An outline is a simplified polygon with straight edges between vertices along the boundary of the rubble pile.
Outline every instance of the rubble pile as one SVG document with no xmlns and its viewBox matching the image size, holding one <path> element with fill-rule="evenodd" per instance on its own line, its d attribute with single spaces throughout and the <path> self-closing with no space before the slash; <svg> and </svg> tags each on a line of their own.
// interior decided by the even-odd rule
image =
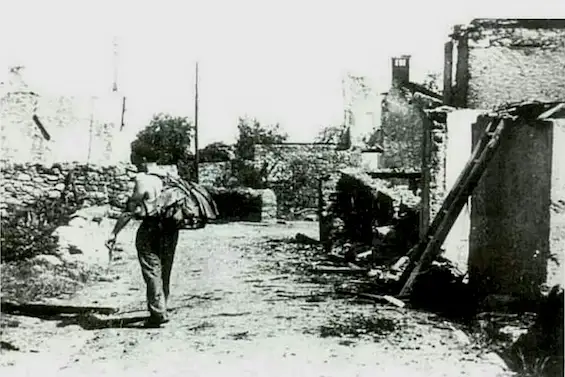
<svg viewBox="0 0 565 377">
<path fill-rule="evenodd" d="M 364 254 L 367 261 L 373 262 L 390 260 L 403 255 L 418 241 L 419 213 L 419 197 L 409 190 L 408 186 L 394 185 L 385 180 L 372 178 L 366 174 L 354 169 L 348 169 L 341 172 L 341 176 L 337 181 L 335 191 L 328 196 L 329 202 L 324 209 L 325 223 L 330 228 L 326 233 L 327 238 L 325 243 L 327 252 L 340 255 L 347 261 L 352 261 L 354 255 Z"/>
</svg>

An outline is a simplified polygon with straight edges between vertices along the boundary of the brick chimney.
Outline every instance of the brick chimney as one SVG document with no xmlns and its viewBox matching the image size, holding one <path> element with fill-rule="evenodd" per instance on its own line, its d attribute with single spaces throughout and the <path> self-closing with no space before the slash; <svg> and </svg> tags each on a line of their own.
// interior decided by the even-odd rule
<svg viewBox="0 0 565 377">
<path fill-rule="evenodd" d="M 392 57 L 392 85 L 396 86 L 405 84 L 409 82 L 409 69 L 410 55 L 402 55 L 399 57 Z"/>
</svg>

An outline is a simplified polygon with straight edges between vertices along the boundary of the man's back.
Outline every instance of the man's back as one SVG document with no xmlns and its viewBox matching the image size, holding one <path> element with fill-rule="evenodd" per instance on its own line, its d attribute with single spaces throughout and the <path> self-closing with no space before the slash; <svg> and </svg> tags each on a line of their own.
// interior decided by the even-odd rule
<svg viewBox="0 0 565 377">
<path fill-rule="evenodd" d="M 154 202 L 161 193 L 163 189 L 163 183 L 160 177 L 152 174 L 138 173 L 135 179 L 135 185 L 132 196 L 130 198 L 129 206 L 128 210 L 138 215 L 145 216 L 152 213 L 154 209 Z"/>
</svg>

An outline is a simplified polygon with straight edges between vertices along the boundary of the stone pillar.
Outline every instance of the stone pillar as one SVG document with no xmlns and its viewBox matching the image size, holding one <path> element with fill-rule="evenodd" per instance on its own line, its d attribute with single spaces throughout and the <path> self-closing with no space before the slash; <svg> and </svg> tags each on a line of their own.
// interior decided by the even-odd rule
<svg viewBox="0 0 565 377">
<path fill-rule="evenodd" d="M 275 194 L 273 190 L 269 189 L 260 190 L 261 199 L 262 203 L 261 212 L 261 222 L 271 222 L 276 221 L 277 217 L 277 199 Z"/>
</svg>

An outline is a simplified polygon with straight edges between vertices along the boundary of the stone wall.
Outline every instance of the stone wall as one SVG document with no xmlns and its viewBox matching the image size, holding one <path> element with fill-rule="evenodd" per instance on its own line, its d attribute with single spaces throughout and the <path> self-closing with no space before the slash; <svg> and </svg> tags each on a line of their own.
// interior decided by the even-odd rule
<svg viewBox="0 0 565 377">
<path fill-rule="evenodd" d="M 535 101 L 559 101 L 565 97 L 565 20 L 474 20 L 469 26 L 457 28 L 446 48 L 445 92 L 446 103 L 461 107 L 487 109 L 510 102 Z"/>
<path fill-rule="evenodd" d="M 367 139 L 374 131 L 380 127 L 381 105 L 381 96 L 379 92 L 367 77 L 357 76 L 349 74 L 345 76 L 344 80 L 345 124 L 348 128 L 350 132 L 351 142 L 353 146 L 364 147 L 364 139 Z"/>
<path fill-rule="evenodd" d="M 225 162 L 208 162 L 199 164 L 199 180 L 201 184 L 208 186 L 222 186 L 226 184 L 228 179 L 231 175 L 231 164 L 230 160 Z"/>
<path fill-rule="evenodd" d="M 552 259 L 563 260 L 562 239 L 560 204 L 562 193 L 560 179 L 562 161 L 560 128 L 556 126 L 544 128 L 534 124 L 522 124 L 513 128 L 508 138 L 502 141 L 501 147 L 472 196 L 469 265 L 470 282 L 481 293 L 515 294 L 522 297 L 535 295 L 540 285 L 562 280 L 562 274 L 552 270 Z M 476 109 L 489 109 L 509 103 L 529 101 L 552 102 L 565 99 L 565 20 L 497 20 L 479 19 L 467 26 L 456 28 L 450 42 L 446 44 L 444 87 L 445 102 L 451 105 Z M 478 123 L 474 128 L 473 143 L 477 142 L 484 125 Z"/>
<path fill-rule="evenodd" d="M 59 197 L 65 188 L 70 192 L 74 191 L 69 183 L 73 183 L 79 198 L 85 198 L 87 203 L 94 205 L 112 204 L 119 207 L 124 204 L 133 187 L 133 179 L 136 174 L 136 169 L 129 165 L 121 165 L 108 167 L 78 164 L 57 164 L 50 166 L 35 164 L 4 163 L 0 169 L 0 195 L 2 199 L 0 207 L 4 215 L 8 214 L 10 209 L 24 206 L 33 203 L 44 195 L 54 198 Z M 69 173 L 73 172 L 72 179 L 68 181 Z"/>
<path fill-rule="evenodd" d="M 129 159 L 129 146 L 119 138 L 122 116 L 123 97 L 113 92 L 104 97 L 79 97 L 57 96 L 34 93 L 28 90 L 6 92 L 0 100 L 0 148 L 3 160 L 18 163 L 40 163 L 45 165 L 64 162 L 93 163 L 99 165 L 109 165 Z M 43 134 L 42 127 L 47 134 Z"/>
<path fill-rule="evenodd" d="M 420 171 L 422 160 L 422 152 L 423 122 L 421 113 L 415 105 L 408 100 L 410 95 L 404 88 L 393 87 L 386 96 L 383 101 L 382 118 L 381 124 L 382 134 L 382 144 L 384 151 L 380 157 L 380 167 L 384 169 L 398 169 L 404 171 Z"/>
</svg>

